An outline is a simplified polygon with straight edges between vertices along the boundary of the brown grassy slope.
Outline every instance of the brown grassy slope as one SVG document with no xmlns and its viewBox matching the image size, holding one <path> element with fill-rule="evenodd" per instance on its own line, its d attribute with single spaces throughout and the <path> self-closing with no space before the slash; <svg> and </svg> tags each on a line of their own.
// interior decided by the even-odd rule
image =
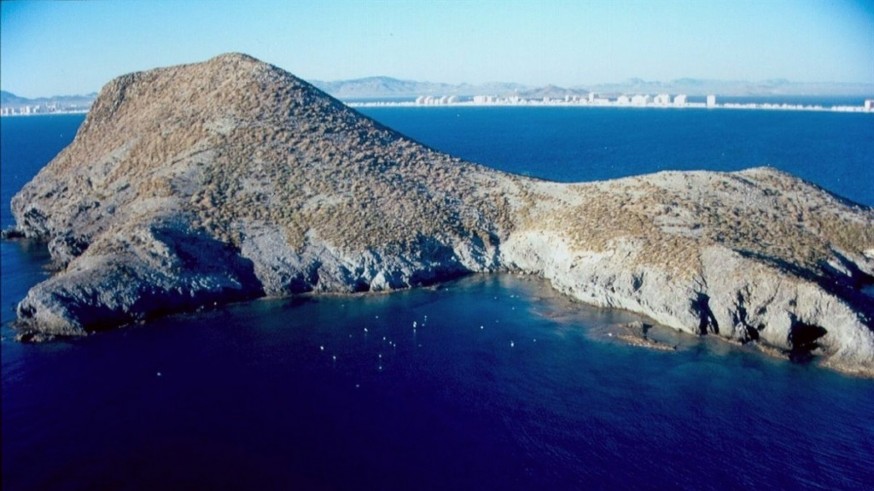
<svg viewBox="0 0 874 491">
<path fill-rule="evenodd" d="M 84 207 L 100 226 L 78 231 L 86 243 L 116 220 L 163 207 L 178 207 L 180 212 L 192 212 L 209 232 L 221 240 L 239 244 L 241 222 L 256 221 L 283 229 L 292 246 L 301 247 L 310 232 L 342 249 L 382 247 L 405 249 L 420 236 L 447 238 L 478 236 L 489 242 L 511 226 L 507 200 L 501 192 L 514 178 L 461 161 L 422 146 L 366 118 L 282 70 L 244 55 L 228 54 L 197 64 L 164 68 L 117 77 L 104 88 L 73 143 L 41 173 L 42 187 L 26 188 L 16 200 L 19 210 L 31 204 L 51 212 L 55 230 L 67 229 Z"/>
</svg>

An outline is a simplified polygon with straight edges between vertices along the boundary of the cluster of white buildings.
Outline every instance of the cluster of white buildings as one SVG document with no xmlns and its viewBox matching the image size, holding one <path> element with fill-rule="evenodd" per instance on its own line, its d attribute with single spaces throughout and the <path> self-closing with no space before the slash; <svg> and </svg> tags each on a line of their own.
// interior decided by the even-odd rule
<svg viewBox="0 0 874 491">
<path fill-rule="evenodd" d="M 38 105 L 32 105 L 34 106 L 27 105 L 29 106 L 11 107 L 0 107 L 0 116 L 25 115 L 37 114 L 42 113 L 48 112 L 45 107 Z"/>
<path fill-rule="evenodd" d="M 655 95 L 641 94 L 615 96 L 612 98 L 600 96 L 593 92 L 584 95 L 566 95 L 562 97 L 550 97 L 528 98 L 518 95 L 502 96 L 480 95 L 464 98 L 457 96 L 420 96 L 413 102 L 366 102 L 350 103 L 350 106 L 430 106 L 451 105 L 474 106 L 566 106 L 593 107 L 636 107 L 659 108 L 707 108 L 812 111 L 858 112 L 874 113 L 874 100 L 865 100 L 862 106 L 831 106 L 776 103 L 760 103 L 734 102 L 718 103 L 716 95 L 707 95 L 702 102 L 690 102 L 686 94 L 672 95 L 665 93 Z"/>
<path fill-rule="evenodd" d="M 590 95 L 590 102 L 598 102 L 609 105 L 611 102 L 616 105 L 629 106 L 646 106 L 650 105 L 657 106 L 668 106 L 683 107 L 688 104 L 688 97 L 684 94 L 680 94 L 673 96 L 666 94 L 660 94 L 653 96 L 642 94 L 629 96 L 627 95 L 620 95 L 613 101 L 603 98 L 592 98 Z M 710 105 L 715 105 L 715 96 L 710 95 L 707 100 Z"/>
<path fill-rule="evenodd" d="M 715 95 L 708 95 L 703 103 L 690 102 L 686 94 L 678 94 L 673 96 L 666 94 L 649 95 L 647 94 L 621 95 L 612 99 L 598 96 L 594 91 L 585 96 L 571 95 L 560 97 L 527 98 L 516 95 L 503 97 L 487 95 L 476 95 L 468 101 L 461 101 L 457 96 L 445 97 L 430 97 L 422 96 L 416 99 L 415 105 L 465 104 L 478 106 L 499 105 L 505 106 L 514 105 L 545 105 L 566 106 L 570 105 L 587 106 L 626 106 L 649 107 L 717 107 Z"/>
<path fill-rule="evenodd" d="M 426 96 L 420 96 L 416 99 L 415 104 L 418 105 L 439 105 L 456 104 L 460 102 L 460 99 L 456 96 L 442 96 L 438 97 Z"/>
<path fill-rule="evenodd" d="M 26 115 L 49 114 L 81 113 L 87 112 L 88 108 L 86 107 L 61 107 L 54 104 L 49 104 L 45 105 L 36 105 L 10 106 L 0 107 L 0 116 L 13 116 Z"/>
<path fill-rule="evenodd" d="M 621 95 L 613 99 L 599 96 L 593 92 L 585 96 L 575 95 L 568 95 L 560 97 L 527 98 L 517 95 L 505 96 L 477 95 L 465 101 L 456 96 L 445 96 L 441 97 L 421 96 L 415 100 L 415 105 L 441 105 L 454 104 L 477 105 L 570 105 L 593 106 L 633 106 L 686 107 L 697 105 L 703 107 L 716 107 L 716 95 L 708 95 L 705 103 L 689 103 L 686 94 L 680 94 L 672 96 L 668 94 L 659 94 L 654 96 L 642 94 L 632 95 Z"/>
<path fill-rule="evenodd" d="M 686 95 L 682 94 L 672 96 L 668 94 L 648 95 L 621 95 L 613 99 L 602 97 L 590 92 L 587 96 L 569 95 L 559 98 L 555 97 L 527 98 L 517 95 L 505 96 L 477 95 L 464 101 L 459 96 L 420 96 L 415 100 L 414 105 L 447 105 L 454 104 L 477 105 L 573 105 L 596 106 L 642 106 L 685 107 L 690 104 Z M 710 95 L 702 106 L 711 107 L 716 107 L 716 99 L 715 95 Z"/>
</svg>

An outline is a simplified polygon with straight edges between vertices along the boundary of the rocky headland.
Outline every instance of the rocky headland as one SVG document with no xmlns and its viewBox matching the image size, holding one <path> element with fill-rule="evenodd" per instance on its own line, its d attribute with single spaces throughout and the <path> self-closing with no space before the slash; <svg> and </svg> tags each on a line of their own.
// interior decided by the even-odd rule
<svg viewBox="0 0 874 491">
<path fill-rule="evenodd" d="M 628 309 L 685 332 L 764 344 L 799 360 L 813 356 L 825 366 L 874 377 L 874 301 L 862 292 L 874 279 L 874 210 L 847 201 L 809 183 L 773 169 L 759 168 L 734 173 L 670 172 L 603 182 L 560 184 L 511 175 L 460 160 L 421 145 L 361 115 L 281 69 L 240 54 L 226 54 L 201 63 L 152 70 L 118 77 L 103 88 L 73 142 L 12 199 L 18 234 L 46 242 L 58 272 L 33 288 L 19 305 L 17 327 L 24 337 L 76 336 L 170 313 L 226 302 L 303 293 L 381 291 L 424 285 L 471 273 L 503 271 L 541 275 L 561 291 L 587 304 Z"/>
</svg>

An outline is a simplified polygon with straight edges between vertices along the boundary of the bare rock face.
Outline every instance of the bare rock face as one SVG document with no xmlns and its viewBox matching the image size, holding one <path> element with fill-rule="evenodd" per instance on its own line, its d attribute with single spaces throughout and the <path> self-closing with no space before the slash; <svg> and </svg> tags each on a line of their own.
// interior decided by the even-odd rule
<svg viewBox="0 0 874 491">
<path fill-rule="evenodd" d="M 243 55 L 229 53 L 199 64 L 158 69 L 119 77 L 105 86 L 73 142 L 12 199 L 19 233 L 45 241 L 61 272 L 33 288 L 17 308 L 21 330 L 40 335 L 79 335 L 163 314 L 266 295 L 389 290 L 427 284 L 474 272 L 509 271 L 542 275 L 562 291 L 586 303 L 629 309 L 677 329 L 777 347 L 798 360 L 812 355 L 841 370 L 874 376 L 873 300 L 861 292 L 874 278 L 874 212 L 774 169 L 754 169 L 737 173 L 677 172 L 586 184 L 557 184 L 510 175 L 459 160 L 427 148 L 359 114 L 284 71 Z"/>
<path fill-rule="evenodd" d="M 558 289 L 586 303 L 640 312 L 662 324 L 693 334 L 716 335 L 739 342 L 757 342 L 782 351 L 795 360 L 823 354 L 825 364 L 849 372 L 874 375 L 874 302 L 860 290 L 872 280 L 874 229 L 873 210 L 847 202 L 801 180 L 772 169 L 762 168 L 735 173 L 669 172 L 605 182 L 571 185 L 536 183 L 531 185 L 532 204 L 501 247 L 501 263 L 509 268 L 543 275 Z"/>
<path fill-rule="evenodd" d="M 497 243 L 511 225 L 503 190 L 514 185 L 516 178 L 472 165 L 428 149 L 364 117 L 284 71 L 243 55 L 229 54 L 198 64 L 160 69 L 118 77 L 104 87 L 74 141 L 12 200 L 19 230 L 27 236 L 45 240 L 61 273 L 31 291 L 18 310 L 21 326 L 50 334 L 76 334 L 146 318 L 155 314 L 266 295 L 285 295 L 306 292 L 345 292 L 394 289 L 430 283 L 474 271 L 497 270 Z"/>
</svg>

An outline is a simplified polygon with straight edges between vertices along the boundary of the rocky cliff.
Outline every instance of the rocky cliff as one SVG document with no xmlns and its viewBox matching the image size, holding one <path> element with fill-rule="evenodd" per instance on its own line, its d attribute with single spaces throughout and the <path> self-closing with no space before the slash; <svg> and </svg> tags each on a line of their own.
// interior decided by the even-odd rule
<svg viewBox="0 0 874 491">
<path fill-rule="evenodd" d="M 542 275 L 560 290 L 584 302 L 636 311 L 682 331 L 766 344 L 799 358 L 815 355 L 826 364 L 845 371 L 874 375 L 873 301 L 861 291 L 874 280 L 874 212 L 772 168 L 733 173 L 667 173 L 588 184 L 557 184 L 506 174 L 447 156 L 417 143 L 357 113 L 282 70 L 243 55 L 228 54 L 197 64 L 158 69 L 119 77 L 104 87 L 74 141 L 12 199 L 19 233 L 46 241 L 59 273 L 33 288 L 18 307 L 18 328 L 36 336 L 75 335 L 215 303 L 309 292 L 381 291 L 426 284 L 474 272 L 509 271 Z"/>
</svg>

